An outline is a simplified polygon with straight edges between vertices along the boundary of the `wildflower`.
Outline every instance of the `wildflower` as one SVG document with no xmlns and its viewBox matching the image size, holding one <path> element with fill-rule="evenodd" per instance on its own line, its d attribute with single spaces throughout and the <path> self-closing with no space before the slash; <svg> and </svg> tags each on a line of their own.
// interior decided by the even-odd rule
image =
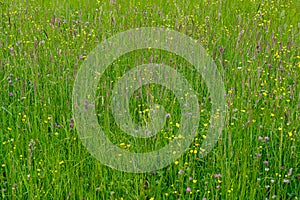
<svg viewBox="0 0 300 200">
<path fill-rule="evenodd" d="M 269 182 L 274 183 L 276 181 L 273 179 Z"/>
<path fill-rule="evenodd" d="M 265 171 L 268 172 L 269 170 L 269 168 L 265 168 Z"/>
<path fill-rule="evenodd" d="M 15 182 L 12 186 L 13 191 L 14 190 L 18 188 L 18 184 L 16 183 Z"/>
<path fill-rule="evenodd" d="M 179 170 L 178 174 L 180 174 L 180 175 L 184 173 L 184 171 L 183 170 Z"/>
<path fill-rule="evenodd" d="M 10 91 L 9 96 L 12 97 L 13 95 L 12 91 L 11 93 Z"/>
<path fill-rule="evenodd" d="M 219 178 L 223 176 L 220 174 L 214 174 L 214 178 Z"/>
<path fill-rule="evenodd" d="M 187 192 L 191 192 L 191 188 L 189 187 L 187 187 L 186 190 Z"/>
<path fill-rule="evenodd" d="M 288 179 L 284 179 L 283 182 L 289 184 L 290 182 L 290 180 Z"/>
<path fill-rule="evenodd" d="M 267 185 L 264 187 L 268 190 L 270 187 L 271 186 Z"/>
<path fill-rule="evenodd" d="M 266 165 L 268 165 L 268 160 L 265 160 L 263 163 Z"/>
<path fill-rule="evenodd" d="M 288 176 L 291 176 L 292 174 L 293 168 L 290 168 L 288 174 Z"/>
</svg>

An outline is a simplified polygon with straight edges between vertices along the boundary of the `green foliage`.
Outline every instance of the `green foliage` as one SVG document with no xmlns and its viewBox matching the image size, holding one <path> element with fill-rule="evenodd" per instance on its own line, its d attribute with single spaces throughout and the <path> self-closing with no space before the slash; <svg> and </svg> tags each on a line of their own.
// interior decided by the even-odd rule
<svg viewBox="0 0 300 200">
<path fill-rule="evenodd" d="M 300 97 L 299 74 L 300 70 L 299 35 L 299 4 L 297 0 L 272 1 L 244 0 L 220 1 L 222 0 L 184 1 L 174 0 L 167 2 L 153 0 L 145 1 L 114 0 L 106 1 L 83 1 L 75 0 L 67 1 L 17 0 L 0 2 L 0 134 L 0 175 L 1 199 L 190 199 L 296 199 L 300 197 L 300 135 L 299 116 Z M 149 104 L 153 102 L 164 106 L 171 115 L 163 129 L 152 139 L 136 139 L 121 131 L 114 122 L 109 105 L 110 90 L 120 77 L 135 66 L 148 63 L 166 63 L 184 75 L 197 93 L 200 106 L 200 120 L 196 138 L 188 151 L 173 164 L 165 168 L 152 173 L 130 174 L 114 170 L 103 165 L 88 153 L 82 144 L 76 132 L 76 124 L 72 118 L 72 87 L 78 70 L 90 51 L 106 38 L 118 33 L 132 28 L 158 26 L 168 27 L 192 37 L 200 43 L 213 57 L 222 74 L 227 92 L 228 114 L 224 131 L 215 148 L 205 158 L 199 159 L 200 146 L 206 134 L 210 116 L 210 105 L 209 94 L 204 82 L 189 63 L 178 56 L 164 51 L 147 49 L 131 52 L 121 57 L 112 64 L 99 81 L 98 95 L 102 97 L 95 105 L 99 116 L 99 123 L 113 143 L 131 152 L 146 152 L 161 148 L 175 138 L 180 108 L 172 91 L 160 86 L 149 84 L 139 89 L 131 98 L 130 105 L 132 119 L 137 123 L 144 124 L 149 120 Z"/>
</svg>

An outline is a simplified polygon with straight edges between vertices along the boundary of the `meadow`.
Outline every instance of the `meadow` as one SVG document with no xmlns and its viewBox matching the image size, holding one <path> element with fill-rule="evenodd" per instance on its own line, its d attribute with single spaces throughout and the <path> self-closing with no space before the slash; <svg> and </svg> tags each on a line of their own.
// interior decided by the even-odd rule
<svg viewBox="0 0 300 200">
<path fill-rule="evenodd" d="M 136 0 L 72 0 L 68 1 L 26 0 L 1 0 L 0 5 L 0 143 L 0 199 L 145 199 L 149 200 L 170 199 L 198 199 L 202 200 L 225 199 L 300 199 L 300 127 L 299 123 L 300 103 L 300 38 L 300 0 L 227 0 L 180 1 Z M 150 104 L 161 104 L 169 114 L 166 123 L 154 138 L 135 138 L 122 131 L 115 122 L 109 103 L 112 89 L 117 85 L 119 79 L 131 69 L 141 64 L 164 63 L 181 73 L 189 82 L 196 93 L 200 107 L 199 114 L 199 125 L 194 140 L 185 153 L 174 162 L 164 168 L 145 173 L 128 173 L 108 167 L 95 158 L 85 147 L 77 132 L 76 122 L 72 110 L 72 92 L 76 75 L 92 50 L 103 41 L 120 32 L 141 27 L 165 27 L 187 35 L 197 41 L 215 61 L 224 82 L 227 112 L 222 134 L 213 149 L 204 157 L 199 157 L 201 143 L 205 140 L 210 121 L 211 98 L 204 80 L 194 69 L 190 63 L 176 54 L 157 49 L 143 49 L 130 52 L 116 59 L 107 69 L 99 81 L 96 94 L 100 97 L 94 106 L 98 114 L 98 125 L 102 127 L 107 137 L 117 146 L 129 152 L 144 152 L 153 151 L 163 147 L 178 137 L 177 132 L 179 126 L 181 107 L 172 91 L 158 84 L 148 84 L 135 91 L 129 101 L 130 115 L 135 123 L 142 125 L 149 122 Z"/>
</svg>

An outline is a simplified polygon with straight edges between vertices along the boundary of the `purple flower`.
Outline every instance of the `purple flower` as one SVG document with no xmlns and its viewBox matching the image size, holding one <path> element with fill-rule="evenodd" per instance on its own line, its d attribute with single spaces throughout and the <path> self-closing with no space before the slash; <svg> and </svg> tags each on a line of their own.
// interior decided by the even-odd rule
<svg viewBox="0 0 300 200">
<path fill-rule="evenodd" d="M 191 190 L 190 186 L 189 188 L 188 186 L 186 189 L 187 192 L 190 192 Z"/>
<path fill-rule="evenodd" d="M 170 117 L 171 115 L 172 114 L 168 113 L 167 112 L 166 117 Z"/>
<path fill-rule="evenodd" d="M 269 141 L 269 137 L 265 136 L 267 137 L 264 137 L 265 142 L 266 141 Z"/>
<path fill-rule="evenodd" d="M 192 181 L 194 179 L 191 177 L 189 177 L 189 181 Z"/>
<path fill-rule="evenodd" d="M 219 178 L 223 176 L 220 174 L 214 174 L 214 178 Z"/>
<path fill-rule="evenodd" d="M 261 157 L 263 155 L 259 153 L 255 155 L 257 156 L 255 157 Z"/>
<path fill-rule="evenodd" d="M 13 95 L 12 91 L 11 93 L 10 91 L 9 96 L 12 97 Z"/>
<path fill-rule="evenodd" d="M 74 124 L 72 123 L 70 123 L 70 128 L 73 128 L 74 126 Z"/>
<path fill-rule="evenodd" d="M 264 127 L 261 125 L 258 127 L 261 129 Z"/>
<path fill-rule="evenodd" d="M 75 120 L 72 118 L 70 118 L 70 122 L 73 122 Z"/>
<path fill-rule="evenodd" d="M 184 171 L 183 170 L 179 170 L 178 174 L 180 174 L 180 175 L 184 173 Z"/>
<path fill-rule="evenodd" d="M 268 165 L 268 160 L 265 160 L 263 163 L 266 165 Z"/>
</svg>

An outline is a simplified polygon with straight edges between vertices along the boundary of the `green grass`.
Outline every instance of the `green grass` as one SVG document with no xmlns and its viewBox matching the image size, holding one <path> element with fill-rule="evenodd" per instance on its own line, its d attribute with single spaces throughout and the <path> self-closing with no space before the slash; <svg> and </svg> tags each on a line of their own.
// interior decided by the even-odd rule
<svg viewBox="0 0 300 200">
<path fill-rule="evenodd" d="M 0 1 L 0 104 L 0 188 L 0 199 L 189 199 L 300 199 L 300 133 L 299 118 L 300 94 L 299 75 L 300 70 L 299 33 L 300 9 L 298 0 L 285 1 L 231 0 L 180 1 L 174 0 L 168 3 L 153 0 L 145 1 L 114 0 L 110 1 L 36 1 L 32 0 L 24 1 Z M 132 174 L 118 171 L 103 165 L 89 153 L 83 145 L 76 131 L 76 123 L 72 122 L 72 91 L 76 74 L 90 51 L 106 38 L 131 28 L 164 26 L 185 34 L 197 40 L 212 56 L 221 72 L 226 87 L 228 112 L 223 133 L 214 149 L 204 158 L 198 158 L 201 143 L 206 134 L 210 116 L 210 106 L 209 93 L 203 80 L 190 64 L 179 56 L 160 50 L 137 50 L 122 56 L 111 65 L 100 80 L 97 93 L 104 98 L 96 102 L 99 124 L 113 143 L 133 152 L 146 152 L 158 149 L 168 144 L 177 134 L 176 124 L 180 119 L 180 107 L 172 91 L 157 85 L 149 84 L 137 90 L 130 100 L 131 116 L 137 124 L 145 124 L 150 120 L 147 111 L 151 103 L 162 104 L 171 116 L 163 128 L 154 139 L 140 139 L 132 137 L 123 132 L 115 123 L 109 105 L 111 90 L 121 76 L 137 65 L 151 63 L 166 63 L 179 72 L 187 79 L 197 93 L 201 111 L 197 136 L 187 152 L 171 165 L 151 173 Z M 190 186 L 191 192 L 185 191 Z"/>
</svg>

